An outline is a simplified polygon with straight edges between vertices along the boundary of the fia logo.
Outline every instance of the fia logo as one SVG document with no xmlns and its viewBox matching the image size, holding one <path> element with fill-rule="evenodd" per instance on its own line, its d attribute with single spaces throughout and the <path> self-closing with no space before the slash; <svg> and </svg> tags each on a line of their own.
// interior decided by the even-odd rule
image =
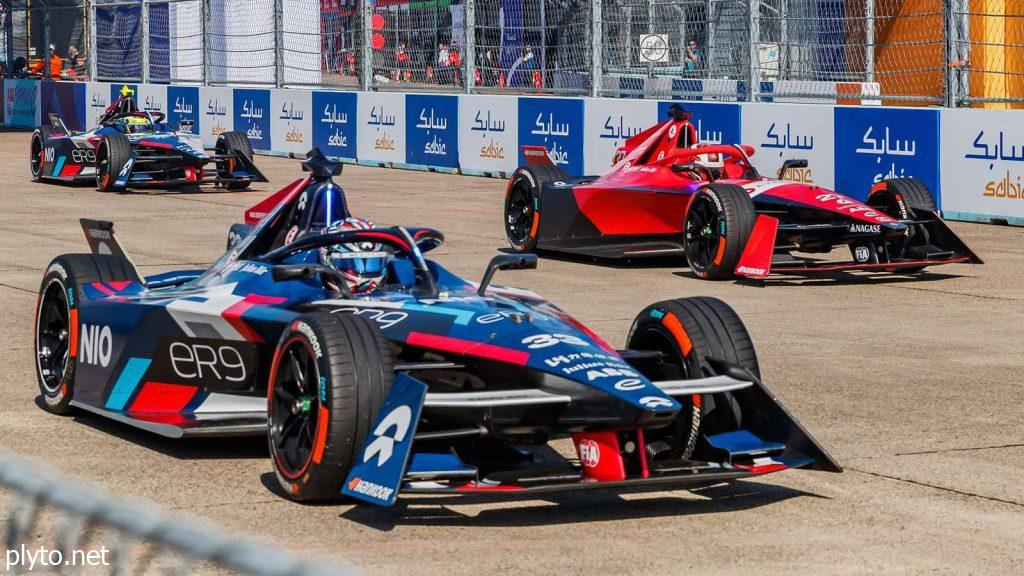
<svg viewBox="0 0 1024 576">
<path fill-rule="evenodd" d="M 364 453 L 363 462 L 367 462 L 377 455 L 377 467 L 383 466 L 392 456 L 395 443 L 403 441 L 408 433 L 411 424 L 412 410 L 407 406 L 403 405 L 397 407 L 381 420 L 379 424 L 373 432 L 375 438 L 367 447 Z M 387 433 L 393 428 L 393 436 Z"/>
</svg>

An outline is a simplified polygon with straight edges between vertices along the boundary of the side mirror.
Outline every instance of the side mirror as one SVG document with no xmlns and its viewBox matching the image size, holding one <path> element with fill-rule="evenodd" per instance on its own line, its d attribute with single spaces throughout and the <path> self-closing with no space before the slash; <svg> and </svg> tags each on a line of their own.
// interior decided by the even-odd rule
<svg viewBox="0 0 1024 576">
<path fill-rule="evenodd" d="M 778 176 L 779 179 L 784 179 L 786 172 L 791 168 L 806 168 L 808 165 L 808 161 L 805 159 L 789 159 L 784 161 L 781 168 L 779 169 Z"/>
<path fill-rule="evenodd" d="M 346 296 L 351 296 L 350 292 L 343 276 L 335 269 L 322 264 L 297 264 L 293 265 L 276 265 L 271 268 L 271 279 L 276 282 L 294 280 L 305 280 L 313 278 L 317 274 L 332 278 Z"/>
<path fill-rule="evenodd" d="M 674 173 L 694 172 L 700 174 L 703 178 L 709 182 L 714 182 L 714 177 L 709 168 L 701 164 L 695 163 L 687 163 L 685 164 L 674 164 L 670 166 L 670 170 Z"/>
<path fill-rule="evenodd" d="M 484 295 L 496 271 L 501 270 L 515 270 L 536 269 L 538 260 L 536 254 L 503 254 L 494 257 L 489 263 L 486 271 L 480 283 L 478 290 L 480 296 Z"/>
</svg>

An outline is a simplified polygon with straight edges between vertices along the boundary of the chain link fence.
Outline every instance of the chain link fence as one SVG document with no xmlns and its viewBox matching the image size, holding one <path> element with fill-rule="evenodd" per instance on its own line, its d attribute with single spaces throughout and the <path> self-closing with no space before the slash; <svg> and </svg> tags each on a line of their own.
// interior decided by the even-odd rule
<svg viewBox="0 0 1024 576">
<path fill-rule="evenodd" d="M 3 68 L 7 75 L 103 80 L 404 90 L 815 102 L 822 101 L 964 106 L 1016 106 L 1024 103 L 1024 3 L 993 0 L 74 0 L 2 1 Z"/>
</svg>

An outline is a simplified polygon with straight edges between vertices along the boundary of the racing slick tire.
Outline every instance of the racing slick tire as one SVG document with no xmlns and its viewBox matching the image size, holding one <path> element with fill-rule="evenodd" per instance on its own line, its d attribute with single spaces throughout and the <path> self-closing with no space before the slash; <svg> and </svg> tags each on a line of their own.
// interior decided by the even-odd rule
<svg viewBox="0 0 1024 576">
<path fill-rule="evenodd" d="M 380 329 L 370 320 L 355 315 L 315 312 L 301 316 L 284 330 L 275 352 L 268 394 L 268 442 L 277 480 L 289 499 L 306 502 L 340 500 L 342 483 L 359 456 L 359 452 L 393 380 L 393 358 Z"/>
<path fill-rule="evenodd" d="M 248 160 L 252 161 L 254 157 L 254 152 L 248 137 L 244 132 L 236 131 L 228 131 L 219 135 L 215 147 L 215 153 L 220 154 L 232 153 L 244 155 Z M 226 182 L 222 185 L 229 190 L 242 190 L 247 189 L 252 182 L 248 180 L 237 180 L 239 181 Z M 222 166 L 218 167 L 222 177 L 225 177 L 233 171 L 233 164 L 234 160 L 225 160 Z"/>
<path fill-rule="evenodd" d="M 30 147 L 30 168 L 33 181 L 39 182 L 43 180 L 44 157 L 45 151 L 45 133 L 46 127 L 40 126 L 33 131 Z"/>
<path fill-rule="evenodd" d="M 746 369 L 760 379 L 760 368 L 753 343 L 739 315 L 726 302 L 710 297 L 690 297 L 654 303 L 645 308 L 634 320 L 627 339 L 627 349 L 660 352 L 662 356 L 655 362 L 638 361 L 635 367 L 653 381 L 699 378 L 714 374 L 708 363 L 708 358 L 723 360 Z M 689 398 L 677 398 L 685 407 L 675 424 L 650 433 L 651 447 L 672 458 L 689 458 L 698 442 L 698 431 L 706 435 L 737 429 L 741 423 L 740 408 L 730 392 L 716 395 L 696 395 Z M 659 456 L 659 452 L 651 452 L 651 458 Z"/>
<path fill-rule="evenodd" d="M 45 408 L 54 414 L 68 414 L 71 410 L 70 404 L 74 394 L 74 377 L 77 358 L 79 292 L 83 285 L 98 282 L 139 281 L 133 266 L 124 258 L 112 255 L 88 254 L 66 254 L 57 257 L 50 264 L 41 282 L 34 326 L 34 350 L 37 379 Z"/>
<path fill-rule="evenodd" d="M 547 182 L 570 181 L 570 177 L 564 169 L 555 165 L 525 165 L 517 168 L 510 178 L 505 195 L 504 216 L 504 226 L 510 246 L 518 252 L 531 252 L 536 249 L 541 215 L 539 208 L 543 185 Z"/>
<path fill-rule="evenodd" d="M 684 249 L 689 267 L 699 278 L 712 280 L 732 278 L 752 230 L 757 216 L 753 202 L 748 194 L 742 187 L 730 184 L 712 183 L 701 188 L 694 196 L 685 216 L 683 230 Z"/>
<path fill-rule="evenodd" d="M 866 204 L 880 209 L 891 217 L 899 219 L 908 219 L 914 216 L 913 211 L 921 211 L 933 213 L 938 211 L 933 197 L 926 185 L 916 178 L 895 178 L 881 181 L 873 186 Z"/>
<path fill-rule="evenodd" d="M 127 137 L 121 134 L 109 134 L 97 145 L 96 158 L 96 167 L 97 189 L 106 192 L 116 191 L 118 187 L 116 183 L 118 177 L 130 160 L 132 151 L 130 142 Z"/>
</svg>

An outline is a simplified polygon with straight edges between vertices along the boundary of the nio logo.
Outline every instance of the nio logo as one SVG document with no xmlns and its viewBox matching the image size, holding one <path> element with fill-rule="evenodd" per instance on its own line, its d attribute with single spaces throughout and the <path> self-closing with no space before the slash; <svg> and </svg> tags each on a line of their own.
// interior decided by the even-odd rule
<svg viewBox="0 0 1024 576">
<path fill-rule="evenodd" d="M 875 224 L 871 224 L 851 223 L 849 226 L 849 232 L 854 233 L 869 233 L 876 234 L 880 233 L 881 229 L 880 225 Z"/>
<path fill-rule="evenodd" d="M 383 501 L 388 501 L 394 490 L 390 488 L 356 477 L 351 480 L 348 485 L 349 490 L 376 499 Z"/>
<path fill-rule="evenodd" d="M 577 346 L 588 346 L 587 342 L 578 337 L 566 334 L 536 334 L 527 337 L 522 340 L 522 344 L 526 345 L 530 349 L 541 349 L 556 345 L 560 343 Z"/>
<path fill-rule="evenodd" d="M 313 349 L 316 358 L 322 358 L 322 348 L 315 333 L 311 327 L 304 322 L 298 322 L 294 330 L 305 336 Z"/>
<path fill-rule="evenodd" d="M 81 164 L 84 163 L 95 163 L 96 157 L 94 150 L 82 149 L 74 149 L 71 153 L 73 162 Z"/>
<path fill-rule="evenodd" d="M 173 342 L 169 347 L 169 355 L 172 369 L 178 377 L 187 380 L 205 380 L 211 377 L 217 381 L 242 382 L 246 380 L 247 373 L 242 354 L 231 345 L 214 346 L 194 343 Z"/>
<path fill-rule="evenodd" d="M 55 150 L 52 148 L 47 148 L 44 153 L 44 160 L 47 162 L 53 162 L 55 154 Z"/>
<path fill-rule="evenodd" d="M 412 417 L 412 411 L 408 406 L 402 405 L 394 409 L 382 419 L 374 431 L 374 440 L 367 446 L 363 456 L 363 462 L 367 462 L 377 455 L 377 466 L 381 467 L 389 460 L 393 453 L 394 444 L 404 440 L 409 431 Z M 393 436 L 387 433 L 393 428 Z"/>
<path fill-rule="evenodd" d="M 596 441 L 588 439 L 585 439 L 580 441 L 578 449 L 581 465 L 586 468 L 594 468 L 600 463 L 600 448 Z"/>
<path fill-rule="evenodd" d="M 98 364 L 103 367 L 107 367 L 110 361 L 112 353 L 112 333 L 109 326 L 102 326 L 82 324 L 80 332 L 80 344 L 79 357 L 84 364 Z"/>
</svg>

